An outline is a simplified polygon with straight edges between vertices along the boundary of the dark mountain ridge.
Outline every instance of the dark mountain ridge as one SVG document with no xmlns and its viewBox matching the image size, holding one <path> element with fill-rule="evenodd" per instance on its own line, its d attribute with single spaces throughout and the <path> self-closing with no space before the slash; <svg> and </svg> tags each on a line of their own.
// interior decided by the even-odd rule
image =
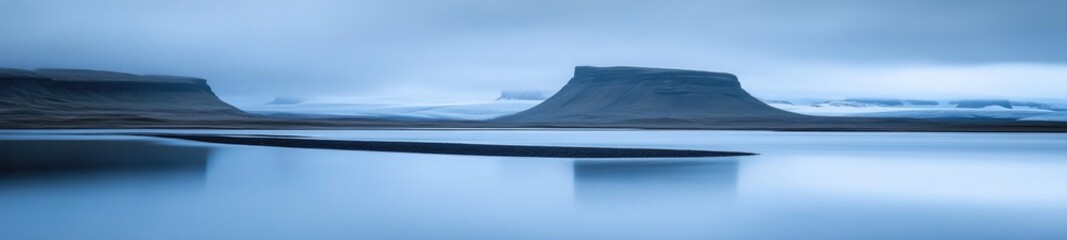
<svg viewBox="0 0 1067 240">
<path fill-rule="evenodd" d="M 0 113 L 5 116 L 5 121 L 75 121 L 82 119 L 120 120 L 125 119 L 156 120 L 160 121 L 179 119 L 217 119 L 229 117 L 243 117 L 246 113 L 220 100 L 212 91 L 204 79 L 186 77 L 155 75 L 137 75 L 117 72 L 71 69 L 43 69 L 35 71 L 16 69 L 0 69 Z"/>
<path fill-rule="evenodd" d="M 786 111 L 769 106 L 744 90 L 736 76 L 728 73 L 675 69 L 632 67 L 600 67 L 580 66 L 575 68 L 575 75 L 558 93 L 531 109 L 492 120 L 491 122 L 508 126 L 532 127 L 610 128 L 703 129 L 772 130 L 827 131 L 1067 131 L 1067 124 L 1051 122 L 1020 122 L 991 119 L 941 119 L 937 120 L 894 118 L 809 116 Z"/>
<path fill-rule="evenodd" d="M 742 88 L 736 76 L 726 73 L 686 70 L 632 67 L 600 67 L 580 66 L 575 68 L 574 77 L 557 93 L 539 105 L 528 110 L 500 118 L 496 121 L 527 123 L 601 123 L 656 120 L 669 121 L 716 121 L 720 120 L 802 118 L 806 116 L 774 108 L 752 96 Z"/>
<path fill-rule="evenodd" d="M 282 117 L 248 114 L 224 102 L 215 95 L 204 79 L 185 77 L 135 74 L 75 69 L 45 69 L 33 71 L 0 68 L 0 128 L 219 128 L 242 129 L 331 129 L 384 128 L 607 128 L 843 131 L 1067 131 L 1067 124 L 1059 122 L 991 120 L 987 119 L 941 119 L 935 120 L 888 118 L 826 117 L 809 116 L 782 110 L 766 105 L 743 89 L 736 76 L 726 73 L 686 70 L 632 67 L 575 67 L 575 77 L 556 94 L 532 109 L 488 121 L 462 121 L 425 119 L 405 120 L 362 117 Z"/>
</svg>

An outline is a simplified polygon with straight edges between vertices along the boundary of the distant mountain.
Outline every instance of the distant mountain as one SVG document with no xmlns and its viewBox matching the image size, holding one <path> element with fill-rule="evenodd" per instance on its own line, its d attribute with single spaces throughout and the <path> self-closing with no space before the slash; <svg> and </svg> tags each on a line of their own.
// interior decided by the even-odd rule
<svg viewBox="0 0 1067 240">
<path fill-rule="evenodd" d="M 548 124 L 641 122 L 651 124 L 667 124 L 681 122 L 694 122 L 711 123 L 719 121 L 745 121 L 776 120 L 802 118 L 806 116 L 771 107 L 752 96 L 742 88 L 736 76 L 726 73 L 686 70 L 634 67 L 598 67 L 580 66 L 575 68 L 574 77 L 557 93 L 540 104 L 528 110 L 496 119 L 503 122 L 548 123 Z"/>
<path fill-rule="evenodd" d="M 271 101 L 266 103 L 267 104 L 278 105 L 297 104 L 305 102 L 309 99 L 305 98 L 299 97 L 288 97 L 281 96 L 277 97 Z"/>
<path fill-rule="evenodd" d="M 1043 119 L 1049 121 L 1060 121 L 1059 118 L 1040 118 L 1039 116 L 1061 111 L 1067 111 L 1067 102 L 1048 99 L 1021 101 L 993 99 L 935 100 L 900 99 L 884 98 L 848 98 L 840 100 L 822 100 L 805 99 L 806 104 L 795 104 L 802 101 L 789 101 L 770 99 L 763 99 L 765 103 L 777 108 L 797 113 L 820 116 L 839 116 L 862 117 L 891 118 L 936 119 L 975 119 L 1008 120 Z"/>
<path fill-rule="evenodd" d="M 907 99 L 903 100 L 899 99 L 879 99 L 857 98 L 850 98 L 842 100 L 829 100 L 819 103 L 811 105 L 817 107 L 925 107 L 938 106 L 941 102 L 930 100 L 921 100 Z"/>
<path fill-rule="evenodd" d="M 181 128 L 322 129 L 386 127 L 393 128 L 528 128 L 532 127 L 773 130 L 896 131 L 1067 131 L 1067 123 L 1050 122 L 1064 118 L 1057 114 L 1021 115 L 1015 112 L 990 117 L 993 110 L 1020 111 L 1002 108 L 955 109 L 956 117 L 921 117 L 928 112 L 868 117 L 832 117 L 804 115 L 772 107 L 749 94 L 733 74 L 690 70 L 632 67 L 575 67 L 575 76 L 556 94 L 544 101 L 492 101 L 452 104 L 433 103 L 402 105 L 324 103 L 281 98 L 273 104 L 258 104 L 262 109 L 252 109 L 256 114 L 247 113 L 219 100 L 203 78 L 133 74 L 103 71 L 71 69 L 46 69 L 40 70 L 0 69 L 0 128 Z M 878 104 L 896 106 L 896 102 L 853 100 L 847 102 L 867 104 L 863 107 L 833 107 L 834 111 L 845 108 L 882 111 L 923 105 L 901 100 L 901 107 L 883 107 Z M 820 108 L 773 102 L 777 106 L 816 109 Z M 1030 112 L 1059 113 L 1030 107 Z M 920 107 L 925 110 L 945 107 L 937 105 Z M 959 117 L 965 111 L 975 117 Z"/>
<path fill-rule="evenodd" d="M 845 114 L 834 116 L 815 116 L 796 113 L 773 107 L 754 97 L 744 90 L 735 75 L 725 73 L 689 70 L 635 67 L 598 67 L 580 66 L 575 68 L 574 77 L 557 93 L 537 106 L 518 113 L 497 118 L 490 121 L 505 126 L 534 127 L 649 128 L 814 130 L 857 130 L 861 131 L 884 130 L 941 131 L 1038 131 L 1063 129 L 1065 124 L 1045 122 L 1020 122 L 1012 118 L 994 118 L 979 114 L 972 118 L 927 118 L 906 114 L 895 116 L 852 117 Z M 802 106 L 790 101 L 763 100 L 784 109 L 821 109 L 817 105 L 833 105 L 831 109 L 862 109 L 866 111 L 883 111 L 901 108 L 935 109 L 943 107 L 940 101 L 921 100 L 867 99 L 846 99 Z"/>
<path fill-rule="evenodd" d="M 1007 100 L 959 100 L 951 103 L 956 105 L 957 108 L 965 108 L 974 109 L 979 108 L 998 107 L 1008 109 L 1012 109 L 1013 107 L 1012 103 Z"/>
<path fill-rule="evenodd" d="M 52 69 L 30 70 L 0 68 L 0 129 L 19 128 L 257 128 L 329 128 L 386 126 L 397 127 L 430 126 L 440 127 L 442 123 L 432 122 L 406 122 L 356 117 L 307 118 L 303 116 L 291 117 L 279 117 L 247 113 L 219 99 L 208 85 L 206 80 L 198 78 L 160 75 L 143 75 L 106 71 L 75 69 Z M 465 123 L 449 123 L 450 127 Z"/>
<path fill-rule="evenodd" d="M 541 92 L 539 91 L 503 91 L 500 96 L 497 100 L 544 100 L 548 98 Z"/>
<path fill-rule="evenodd" d="M 34 71 L 17 69 L 0 69 L 0 115 L 4 116 L 1 122 L 44 124 L 49 122 L 66 123 L 82 121 L 125 122 L 147 122 L 180 119 L 224 119 L 228 117 L 243 117 L 246 113 L 220 100 L 212 91 L 204 79 L 185 77 L 157 75 L 139 75 L 116 72 L 73 69 L 43 69 Z"/>
<path fill-rule="evenodd" d="M 847 116 L 862 117 L 902 118 L 933 119 L 992 119 L 1015 120 L 1038 117 L 1049 114 L 1054 113 L 1046 110 L 1024 110 L 1002 109 L 929 109 L 927 110 L 912 110 L 892 111 L 861 113 L 850 114 Z"/>
<path fill-rule="evenodd" d="M 790 101 L 782 100 L 773 100 L 765 99 L 761 99 L 759 100 L 767 104 L 772 104 L 791 105 L 798 105 Z"/>
<path fill-rule="evenodd" d="M 814 107 L 824 108 L 827 107 L 851 107 L 853 108 L 870 107 L 880 106 L 876 104 L 862 102 L 843 100 L 835 100 L 833 101 L 828 101 L 812 105 Z M 899 106 L 898 104 L 894 106 Z"/>
<path fill-rule="evenodd" d="M 930 100 L 898 99 L 887 99 L 865 98 L 851 98 L 843 100 L 843 102 L 850 102 L 868 105 L 873 106 L 890 107 L 909 106 L 907 105 L 918 106 L 934 106 L 939 104 L 939 102 Z"/>
<path fill-rule="evenodd" d="M 316 100 L 318 101 L 289 104 L 270 104 L 242 105 L 241 108 L 251 113 L 275 116 L 317 118 L 356 117 L 395 120 L 484 120 L 523 111 L 539 103 L 539 101 L 492 101 L 449 103 L 391 103 L 387 104 L 368 102 L 335 102 Z"/>
</svg>

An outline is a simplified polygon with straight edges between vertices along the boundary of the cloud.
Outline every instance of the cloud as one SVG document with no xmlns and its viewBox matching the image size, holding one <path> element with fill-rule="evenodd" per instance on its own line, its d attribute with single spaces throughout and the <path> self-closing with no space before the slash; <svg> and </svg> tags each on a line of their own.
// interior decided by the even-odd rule
<svg viewBox="0 0 1067 240">
<path fill-rule="evenodd" d="M 944 74 L 903 74 L 916 69 L 935 69 L 979 76 L 992 66 L 1033 65 L 1039 68 L 1020 68 L 1001 79 L 989 79 L 987 85 L 1018 85 L 1017 95 L 1052 96 L 1067 89 L 1058 82 L 1067 62 L 1067 54 L 1056 50 L 1067 38 L 1067 17 L 1057 11 L 1067 6 L 1063 1 L 837 1 L 796 1 L 774 0 L 732 1 L 567 1 L 560 0 L 352 1 L 331 0 L 291 1 L 157 1 L 103 0 L 97 1 L 13 0 L 0 3 L 0 28 L 7 33 L 0 40 L 0 65 L 15 67 L 70 67 L 207 77 L 220 95 L 399 95 L 419 93 L 424 98 L 429 88 L 448 93 L 467 92 L 480 96 L 503 89 L 557 89 L 569 78 L 573 65 L 632 65 L 700 69 L 738 73 L 752 91 L 778 95 L 828 94 L 885 95 L 900 93 L 1002 95 L 998 88 L 929 88 L 956 83 Z M 892 90 L 864 86 L 896 86 Z M 1032 76 L 1026 80 L 1011 76 Z"/>
</svg>

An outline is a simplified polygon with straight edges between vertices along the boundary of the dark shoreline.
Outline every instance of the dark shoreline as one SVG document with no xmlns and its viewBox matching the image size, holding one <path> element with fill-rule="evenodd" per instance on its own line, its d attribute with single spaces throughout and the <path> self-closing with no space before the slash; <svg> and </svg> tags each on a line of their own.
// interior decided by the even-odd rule
<svg viewBox="0 0 1067 240">
<path fill-rule="evenodd" d="M 301 119 L 295 118 L 276 118 L 268 116 L 249 115 L 235 118 L 153 119 L 149 122 L 145 119 L 109 119 L 105 118 L 85 119 L 81 118 L 57 119 L 53 117 L 37 118 L 0 118 L 0 130 L 94 129 L 219 129 L 248 130 L 433 130 L 451 129 L 474 130 L 523 129 L 550 129 L 557 130 L 590 129 L 689 130 L 782 131 L 821 132 L 1037 132 L 1060 133 L 1067 132 L 1067 122 L 989 120 L 985 119 L 911 119 L 887 118 L 817 117 L 791 120 L 735 119 L 731 121 L 651 122 L 634 123 L 624 122 L 591 123 L 587 122 L 561 123 L 509 123 L 493 121 L 409 120 L 356 118 Z"/>
<path fill-rule="evenodd" d="M 160 134 L 159 134 L 133 134 L 140 136 L 147 136 L 213 143 L 300 148 L 348 150 L 415 153 L 460 155 L 487 156 L 564 158 L 665 158 L 751 156 L 755 153 L 718 151 L 662 149 L 613 148 L 593 147 L 528 146 L 512 145 L 415 142 L 361 141 L 305 139 L 276 136 L 252 135 L 245 136 L 227 135 Z"/>
<path fill-rule="evenodd" d="M 830 127 L 818 128 L 737 128 L 723 127 L 719 128 L 703 127 L 634 127 L 630 126 L 608 127 L 581 126 L 567 127 L 547 127 L 543 126 L 521 127 L 459 127 L 437 126 L 337 126 L 281 126 L 275 127 L 253 126 L 226 126 L 222 125 L 208 126 L 164 126 L 152 125 L 146 126 L 134 125 L 126 126 L 62 126 L 10 127 L 0 126 L 0 130 L 16 131 L 21 130 L 427 130 L 444 131 L 457 130 L 461 131 L 476 130 L 540 130 L 563 131 L 583 131 L 587 130 L 604 131 L 650 130 L 655 131 L 761 131 L 784 132 L 902 132 L 927 133 L 932 132 L 955 133 L 1067 133 L 1067 126 L 1061 127 L 1024 126 L 1012 127 L 992 127 L 988 128 L 974 127 L 928 128 L 836 128 Z"/>
</svg>

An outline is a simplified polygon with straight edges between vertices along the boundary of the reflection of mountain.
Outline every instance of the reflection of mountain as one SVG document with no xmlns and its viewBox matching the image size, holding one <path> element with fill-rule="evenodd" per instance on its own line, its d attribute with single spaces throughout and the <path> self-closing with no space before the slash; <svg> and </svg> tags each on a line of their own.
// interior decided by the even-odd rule
<svg viewBox="0 0 1067 240">
<path fill-rule="evenodd" d="M 5 177 L 54 176 L 63 176 L 75 173 L 98 174 L 125 173 L 153 173 L 184 172 L 202 175 L 206 168 L 210 149 L 202 147 L 163 145 L 145 141 L 125 140 L 1 140 L 0 145 L 0 176 Z"/>
<path fill-rule="evenodd" d="M 575 193 L 576 201 L 580 206 L 598 208 L 639 208 L 643 207 L 668 208 L 681 211 L 693 210 L 706 207 L 710 204 L 721 203 L 732 200 L 735 194 L 738 175 L 738 163 L 730 158 L 716 158 L 716 160 L 699 159 L 695 160 L 662 159 L 646 160 L 621 159 L 617 160 L 575 160 L 574 165 Z M 653 204 L 668 204 L 671 206 L 648 206 Z"/>
</svg>

